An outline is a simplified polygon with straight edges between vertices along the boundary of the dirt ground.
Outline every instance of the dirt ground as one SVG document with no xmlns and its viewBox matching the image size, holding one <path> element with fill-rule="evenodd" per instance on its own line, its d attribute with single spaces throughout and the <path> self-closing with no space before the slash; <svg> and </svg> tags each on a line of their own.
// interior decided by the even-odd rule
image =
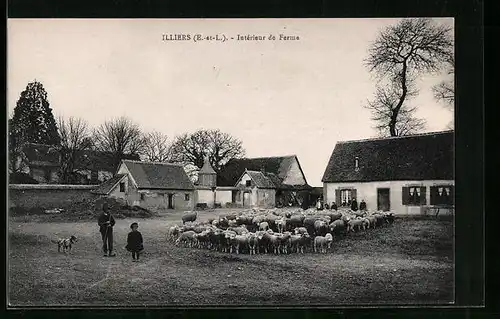
<svg viewBox="0 0 500 319">
<path fill-rule="evenodd" d="M 352 234 L 334 243 L 332 253 L 322 254 L 258 255 L 254 256 L 220 253 L 207 250 L 176 247 L 165 240 L 169 225 L 179 223 L 182 212 L 165 214 L 149 219 L 118 219 L 114 231 L 117 257 L 113 258 L 102 257 L 100 236 L 96 222 L 41 222 L 19 217 L 11 219 L 9 225 L 9 300 L 10 306 L 84 305 L 115 306 L 172 305 L 302 305 L 383 304 L 447 304 L 453 301 L 453 225 L 451 221 L 426 219 L 422 220 L 398 218 L 392 226 Z M 124 248 L 129 226 L 132 221 L 138 221 L 144 238 L 146 250 L 139 263 L 133 263 Z M 71 254 L 65 255 L 57 252 L 57 246 L 49 240 L 74 234 L 79 238 Z M 217 216 L 220 212 L 199 212 L 202 220 Z"/>
</svg>

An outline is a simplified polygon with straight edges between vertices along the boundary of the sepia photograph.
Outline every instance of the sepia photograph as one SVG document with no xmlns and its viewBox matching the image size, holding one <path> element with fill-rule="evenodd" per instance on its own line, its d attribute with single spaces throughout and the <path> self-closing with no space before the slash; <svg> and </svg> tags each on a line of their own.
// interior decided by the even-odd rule
<svg viewBox="0 0 500 319">
<path fill-rule="evenodd" d="M 260 19 L 7 19 L 7 155 L 8 159 L 7 270 L 7 307 L 78 307 L 349 306 L 449 306 L 455 304 L 455 18 L 398 18 Z"/>
</svg>

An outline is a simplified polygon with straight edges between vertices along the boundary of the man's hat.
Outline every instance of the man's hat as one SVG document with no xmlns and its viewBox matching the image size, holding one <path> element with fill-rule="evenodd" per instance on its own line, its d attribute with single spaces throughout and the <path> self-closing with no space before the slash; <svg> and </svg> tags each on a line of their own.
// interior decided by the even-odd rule
<svg viewBox="0 0 500 319">
<path fill-rule="evenodd" d="M 131 224 L 130 226 L 131 230 L 134 226 L 136 226 L 138 227 L 138 223 L 135 222 Z"/>
</svg>

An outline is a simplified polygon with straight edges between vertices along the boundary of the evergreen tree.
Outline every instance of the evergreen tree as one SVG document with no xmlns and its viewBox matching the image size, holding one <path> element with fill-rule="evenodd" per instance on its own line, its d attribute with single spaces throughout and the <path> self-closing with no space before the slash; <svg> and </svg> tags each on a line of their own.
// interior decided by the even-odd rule
<svg viewBox="0 0 500 319">
<path fill-rule="evenodd" d="M 59 145 L 60 138 L 55 120 L 47 98 L 47 93 L 40 82 L 35 81 L 27 84 L 26 89 L 22 92 L 14 110 L 14 114 L 9 127 L 9 134 L 19 141 L 44 144 L 53 145 Z"/>
</svg>

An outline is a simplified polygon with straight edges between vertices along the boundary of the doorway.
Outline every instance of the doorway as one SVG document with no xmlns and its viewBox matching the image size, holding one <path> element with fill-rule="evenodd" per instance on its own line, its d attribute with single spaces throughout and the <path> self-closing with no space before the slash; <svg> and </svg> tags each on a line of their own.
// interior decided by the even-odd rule
<svg viewBox="0 0 500 319">
<path fill-rule="evenodd" d="M 244 192 L 243 195 L 243 205 L 246 209 L 247 208 L 251 207 L 251 196 L 250 198 L 251 193 L 249 192 Z"/>
<path fill-rule="evenodd" d="M 168 194 L 168 209 L 174 209 L 174 194 Z"/>
<path fill-rule="evenodd" d="M 377 209 L 383 211 L 389 211 L 390 209 L 390 189 L 388 188 L 378 188 L 377 191 Z"/>
</svg>

